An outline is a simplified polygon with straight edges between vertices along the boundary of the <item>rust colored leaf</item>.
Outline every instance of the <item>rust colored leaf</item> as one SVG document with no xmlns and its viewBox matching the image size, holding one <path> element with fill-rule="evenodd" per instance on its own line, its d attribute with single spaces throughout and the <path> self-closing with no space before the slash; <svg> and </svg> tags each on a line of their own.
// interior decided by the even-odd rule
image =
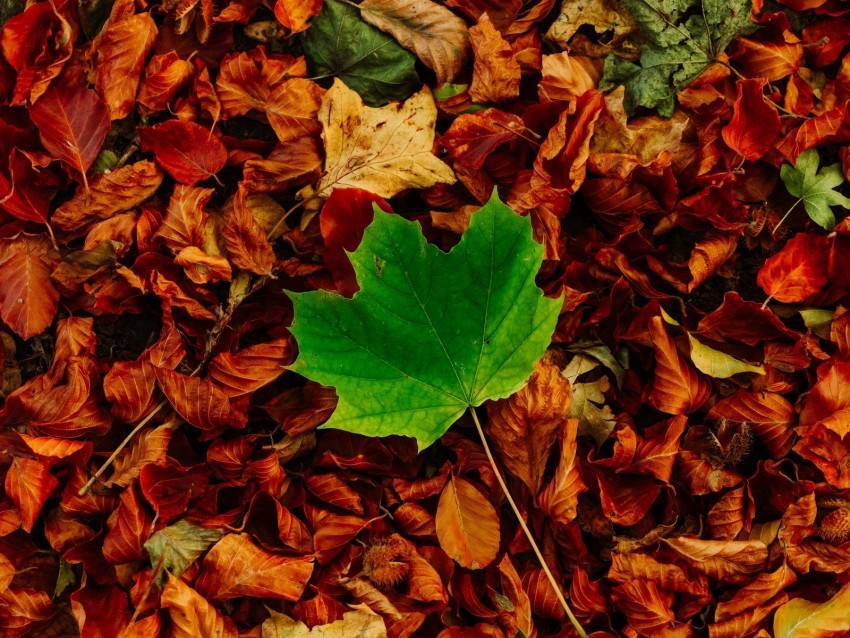
<svg viewBox="0 0 850 638">
<path fill-rule="evenodd" d="M 778 111 L 764 99 L 764 90 L 767 80 L 763 78 L 748 80 L 739 80 L 737 84 L 737 95 L 733 118 L 722 131 L 723 138 L 727 145 L 746 159 L 752 161 L 759 159 L 778 142 L 781 125 Z"/>
<path fill-rule="evenodd" d="M 188 376 L 162 368 L 155 368 L 155 373 L 160 389 L 174 408 L 186 421 L 211 435 L 229 426 L 244 427 L 247 417 L 238 410 L 234 409 L 227 394 L 209 380 Z"/>
<path fill-rule="evenodd" d="M 300 598 L 313 571 L 313 558 L 309 556 L 285 556 L 269 553 L 254 545 L 246 534 L 227 534 L 213 547 L 204 559 L 200 575 L 196 583 L 197 590 L 213 602 L 246 596 L 296 601 Z"/>
<path fill-rule="evenodd" d="M 52 83 L 47 91 L 29 111 L 30 117 L 38 129 L 40 138 L 45 148 L 55 157 L 65 163 L 80 174 L 84 185 L 88 186 L 86 174 L 98 154 L 110 128 L 110 116 L 107 106 L 94 90 L 87 88 L 80 79 L 64 76 Z"/>
<path fill-rule="evenodd" d="M 682 557 L 695 569 L 714 579 L 721 580 L 739 575 L 749 575 L 759 572 L 765 565 L 768 557 L 767 548 L 764 543 L 758 540 L 736 541 L 714 541 L 682 536 L 677 538 L 665 539 L 664 543 Z"/>
<path fill-rule="evenodd" d="M 500 543 L 499 528 L 499 520 L 495 509 L 487 498 L 471 482 L 455 477 L 451 477 L 441 493 L 436 514 L 436 529 L 440 545 L 446 553 L 462 566 L 471 569 L 482 569 L 491 563 L 497 555 Z"/>
<path fill-rule="evenodd" d="M 0 240 L 0 315 L 5 323 L 13 329 L 22 339 L 27 339 L 44 331 L 52 322 L 58 307 L 59 293 L 51 281 L 51 271 L 52 253 L 49 242 L 45 237 L 21 235 L 14 239 Z"/>
<path fill-rule="evenodd" d="M 9 497 L 21 511 L 21 528 L 25 531 L 31 531 L 46 501 L 60 484 L 56 477 L 51 474 L 48 465 L 42 461 L 23 458 L 14 458 L 5 478 L 4 490 Z"/>
<path fill-rule="evenodd" d="M 322 0 L 277 0 L 274 6 L 274 15 L 281 24 L 294 33 L 302 32 L 306 29 L 309 19 L 319 14 L 322 7 Z"/>
<path fill-rule="evenodd" d="M 766 260 L 758 275 L 758 284 L 770 297 L 784 303 L 800 302 L 821 290 L 828 281 L 827 267 L 828 251 L 828 239 L 821 235 L 799 233 L 787 242 L 781 251 Z"/>
<path fill-rule="evenodd" d="M 458 162 L 475 169 L 480 169 L 489 155 L 503 144 L 521 137 L 526 126 L 520 117 L 494 108 L 471 114 L 462 114 L 454 121 L 448 131 L 441 137 L 440 142 Z"/>
<path fill-rule="evenodd" d="M 160 124 L 139 131 L 143 150 L 153 153 L 157 161 L 169 175 L 182 184 L 192 185 L 212 177 L 226 164 L 227 152 L 223 143 L 208 129 L 196 123 L 179 120 L 169 120 Z"/>
<path fill-rule="evenodd" d="M 539 495 L 540 508 L 560 524 L 567 525 L 575 518 L 579 494 L 587 489 L 579 473 L 576 456 L 576 436 L 578 428 L 578 421 L 573 419 L 563 421 L 558 433 L 561 447 L 560 457 L 554 476 L 551 481 Z"/>
<path fill-rule="evenodd" d="M 487 404 L 488 422 L 487 431 L 501 458 L 502 462 L 509 471 L 523 482 L 534 495 L 540 490 L 546 465 L 555 439 L 569 416 L 570 404 L 570 383 L 561 375 L 561 371 L 551 360 L 543 359 L 537 365 L 526 386 L 508 399 L 492 402 Z"/>
<path fill-rule="evenodd" d="M 655 408 L 670 414 L 685 414 L 695 411 L 705 403 L 711 390 L 711 386 L 707 379 L 693 368 L 678 350 L 674 341 L 669 335 L 661 317 L 653 317 L 649 323 L 649 331 L 655 346 L 655 380 L 648 400 Z"/>
</svg>

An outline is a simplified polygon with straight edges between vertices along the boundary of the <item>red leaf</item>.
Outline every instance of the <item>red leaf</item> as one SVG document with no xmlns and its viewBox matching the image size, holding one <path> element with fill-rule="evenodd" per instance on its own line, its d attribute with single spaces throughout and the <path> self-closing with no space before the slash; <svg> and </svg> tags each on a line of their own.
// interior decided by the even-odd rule
<svg viewBox="0 0 850 638">
<path fill-rule="evenodd" d="M 200 576 L 196 582 L 197 591 L 212 601 L 220 601 L 246 596 L 293 601 L 297 601 L 302 595 L 313 570 L 313 558 L 309 556 L 285 556 L 269 553 L 255 546 L 246 534 L 227 534 L 209 552 L 204 559 Z"/>
<path fill-rule="evenodd" d="M 365 190 L 348 188 L 334 190 L 323 206 L 320 216 L 321 233 L 325 243 L 323 258 L 326 267 L 330 270 L 339 291 L 342 295 L 351 296 L 359 290 L 350 261 L 345 252 L 355 250 L 362 239 L 364 230 L 373 220 L 373 206 L 376 205 L 386 212 L 392 212 L 390 206 L 384 199 Z"/>
<path fill-rule="evenodd" d="M 474 169 L 480 169 L 489 155 L 501 145 L 517 138 L 525 130 L 525 124 L 519 116 L 493 108 L 477 113 L 460 115 L 439 141 L 458 162 Z"/>
<path fill-rule="evenodd" d="M 770 297 L 784 303 L 794 303 L 803 301 L 821 290 L 829 280 L 828 275 L 829 239 L 822 235 L 799 233 L 787 242 L 781 251 L 766 260 L 757 277 L 757 283 Z"/>
<path fill-rule="evenodd" d="M 147 553 L 143 545 L 152 532 L 154 520 L 153 514 L 149 512 L 138 494 L 138 489 L 134 486 L 124 491 L 121 495 L 118 508 L 112 513 L 107 521 L 109 531 L 104 539 L 103 554 L 106 560 L 116 565 L 124 564 L 143 559 Z"/>
<path fill-rule="evenodd" d="M 764 98 L 764 88 L 768 82 L 764 78 L 740 80 L 737 83 L 737 98 L 735 102 L 733 118 L 722 131 L 722 136 L 727 145 L 746 159 L 752 161 L 759 159 L 777 143 L 782 126 L 778 111 Z"/>
<path fill-rule="evenodd" d="M 46 150 L 58 159 L 66 163 L 80 174 L 84 183 L 88 189 L 86 173 L 98 154 L 110 128 L 110 118 L 107 106 L 94 90 L 89 89 L 80 81 L 64 75 L 52 83 L 50 87 L 29 112 L 31 119 L 38 129 L 40 138 Z"/>
<path fill-rule="evenodd" d="M 157 161 L 169 175 L 182 184 L 192 185 L 212 177 L 225 166 L 227 158 L 227 151 L 223 143 L 208 129 L 198 124 L 181 120 L 169 120 L 152 127 L 139 130 L 142 149 L 153 153 Z"/>
</svg>

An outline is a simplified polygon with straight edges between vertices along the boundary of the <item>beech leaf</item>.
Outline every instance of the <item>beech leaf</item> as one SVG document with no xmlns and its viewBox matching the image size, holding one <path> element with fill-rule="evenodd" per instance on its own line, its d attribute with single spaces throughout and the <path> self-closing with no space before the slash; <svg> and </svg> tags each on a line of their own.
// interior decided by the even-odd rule
<svg viewBox="0 0 850 638">
<path fill-rule="evenodd" d="M 430 0 L 366 0 L 359 5 L 363 20 L 394 37 L 403 47 L 416 53 L 423 62 L 434 71 L 439 83 L 452 81 L 460 71 L 470 51 L 469 32 L 465 22 L 445 7 Z"/>
<path fill-rule="evenodd" d="M 813 638 L 823 636 L 841 635 L 850 630 L 850 615 L 847 610 L 850 605 L 850 585 L 846 585 L 828 600 L 822 603 L 814 602 L 801 598 L 797 598 L 786 603 L 777 609 L 773 623 L 774 635 L 778 638 Z"/>
<path fill-rule="evenodd" d="M 325 166 L 326 173 L 315 190 L 326 198 L 335 187 L 355 187 L 364 189 L 383 197 L 390 197 L 407 188 L 425 188 L 438 183 L 453 183 L 455 179 L 453 171 L 432 154 L 437 112 L 433 99 L 428 89 L 424 88 L 402 104 L 392 104 L 379 109 L 367 107 L 356 93 L 337 80 L 325 95 L 319 113 L 326 155 Z"/>
<path fill-rule="evenodd" d="M 561 300 L 545 298 L 534 280 L 542 261 L 542 247 L 533 240 L 529 218 L 517 215 L 495 196 L 471 218 L 470 226 L 459 243 L 447 254 L 427 243 L 415 223 L 377 209 L 358 249 L 350 255 L 361 290 L 350 299 L 324 291 L 289 293 L 296 314 L 291 329 L 299 345 L 300 356 L 289 368 L 325 385 L 334 386 L 341 400 L 326 426 L 372 436 L 402 434 L 417 438 L 420 449 L 431 445 L 467 408 L 491 399 L 508 397 L 523 386 L 547 346 L 560 310 Z"/>
<path fill-rule="evenodd" d="M 830 230 L 835 224 L 835 217 L 832 211 L 832 206 L 840 206 L 850 209 L 850 199 L 833 189 L 845 182 L 840 163 L 835 164 L 818 169 L 820 158 L 817 150 L 811 149 L 799 154 L 794 168 L 789 164 L 783 164 L 780 170 L 780 176 L 790 194 L 795 196 L 802 202 L 809 217 L 820 226 Z"/>
<path fill-rule="evenodd" d="M 365 103 L 371 106 L 380 106 L 393 99 L 404 100 L 420 86 L 420 81 L 414 67 L 416 58 L 392 38 L 363 20 L 355 6 L 338 0 L 324 0 L 322 12 L 312 23 L 302 40 L 304 51 L 313 75 L 324 77 L 336 76 L 360 95 Z"/>
</svg>

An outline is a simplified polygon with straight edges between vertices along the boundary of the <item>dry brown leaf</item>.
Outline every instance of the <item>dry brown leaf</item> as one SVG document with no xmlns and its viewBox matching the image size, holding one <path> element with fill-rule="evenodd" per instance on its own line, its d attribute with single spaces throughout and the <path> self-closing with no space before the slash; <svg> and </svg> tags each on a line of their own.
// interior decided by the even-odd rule
<svg viewBox="0 0 850 638">
<path fill-rule="evenodd" d="M 359 95 L 337 79 L 332 87 L 325 95 L 319 113 L 326 155 L 325 166 L 326 173 L 317 186 L 316 193 L 326 199 L 334 188 L 343 187 L 361 188 L 388 198 L 407 188 L 426 188 L 438 183 L 455 183 L 455 176 L 451 169 L 432 154 L 437 110 L 430 92 L 426 87 L 401 104 L 392 104 L 379 108 L 366 107 Z"/>
<path fill-rule="evenodd" d="M 436 74 L 438 82 L 451 82 L 460 71 L 470 52 L 469 32 L 465 22 L 446 8 L 429 0 L 366 0 L 359 5 L 362 19 L 392 36 L 404 47 L 414 52 Z"/>
<path fill-rule="evenodd" d="M 547 39 L 554 41 L 564 49 L 569 49 L 568 42 L 582 26 L 586 25 L 592 27 L 596 33 L 612 32 L 613 36 L 612 45 L 618 43 L 637 30 L 637 26 L 629 13 L 614 0 L 563 0 L 560 13 L 551 26 L 546 34 Z"/>
</svg>

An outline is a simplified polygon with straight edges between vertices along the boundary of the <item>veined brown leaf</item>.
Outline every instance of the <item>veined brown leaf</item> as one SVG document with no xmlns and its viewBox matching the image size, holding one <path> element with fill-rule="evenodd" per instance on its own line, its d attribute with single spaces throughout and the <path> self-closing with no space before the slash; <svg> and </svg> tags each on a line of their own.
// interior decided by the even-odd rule
<svg viewBox="0 0 850 638">
<path fill-rule="evenodd" d="M 446 484 L 439 499 L 436 516 L 436 530 L 440 545 L 446 553 L 462 566 L 471 569 L 482 569 L 491 563 L 498 553 L 500 543 L 498 514 L 490 501 L 471 483 L 464 479 L 452 476 Z"/>
</svg>

